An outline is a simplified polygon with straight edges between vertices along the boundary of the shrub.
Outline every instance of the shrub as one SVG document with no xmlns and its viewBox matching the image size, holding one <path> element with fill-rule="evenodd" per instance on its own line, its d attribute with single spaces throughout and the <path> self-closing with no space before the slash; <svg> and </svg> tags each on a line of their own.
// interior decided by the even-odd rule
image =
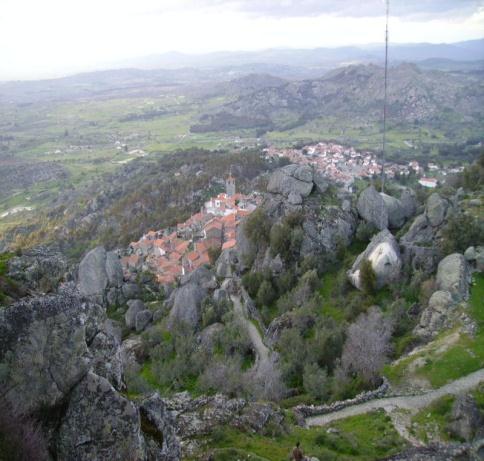
<svg viewBox="0 0 484 461">
<path fill-rule="evenodd" d="M 459 252 L 463 253 L 469 246 L 475 246 L 484 244 L 484 220 L 475 218 L 467 214 L 462 213 L 452 216 L 442 230 L 442 249 L 445 254 L 449 254 L 455 252 Z"/>
<path fill-rule="evenodd" d="M 279 253 L 283 259 L 287 260 L 289 256 L 290 248 L 291 234 L 291 230 L 289 226 L 281 224 L 274 224 L 270 231 L 270 240 L 271 254 L 274 258 Z"/>
<path fill-rule="evenodd" d="M 210 263 L 213 266 L 215 264 L 219 257 L 221 253 L 221 247 L 210 247 L 208 250 L 208 255 Z"/>
<path fill-rule="evenodd" d="M 270 281 L 264 280 L 261 284 L 257 292 L 256 301 L 260 306 L 269 305 L 274 301 L 276 297 L 276 293 Z"/>
<path fill-rule="evenodd" d="M 242 378 L 241 363 L 238 358 L 231 358 L 224 361 L 219 361 L 212 364 L 204 371 L 200 377 L 200 387 L 205 391 L 210 391 L 221 392 L 231 397 L 241 396 L 247 392 L 246 380 Z"/>
<path fill-rule="evenodd" d="M 256 296 L 260 286 L 263 280 L 263 275 L 258 272 L 250 272 L 245 274 L 242 278 L 242 283 L 244 287 L 252 298 Z"/>
<path fill-rule="evenodd" d="M 347 338 L 343 348 L 342 361 L 342 367 L 348 375 L 355 374 L 360 377 L 366 382 L 373 385 L 377 383 L 380 372 L 387 360 L 388 356 L 391 351 L 390 340 L 393 328 L 391 321 L 383 316 L 381 312 L 376 308 L 372 308 L 365 314 L 361 314 L 358 318 L 348 329 Z"/>
<path fill-rule="evenodd" d="M 434 278 L 433 277 L 431 278 L 426 280 L 421 283 L 419 293 L 419 302 L 421 306 L 427 306 L 429 300 L 432 295 L 436 290 L 436 283 Z"/>
<path fill-rule="evenodd" d="M 368 223 L 364 221 L 363 221 L 358 225 L 355 236 L 358 241 L 365 243 L 369 242 L 373 236 L 378 232 L 377 228 L 372 223 Z"/>
<path fill-rule="evenodd" d="M 249 240 L 253 242 L 258 247 L 269 244 L 269 237 L 271 226 L 268 218 L 262 208 L 258 208 L 248 217 L 245 223 L 244 228 L 246 234 Z"/>
<path fill-rule="evenodd" d="M 368 259 L 364 259 L 361 263 L 360 268 L 360 281 L 362 289 L 366 294 L 371 294 L 375 293 L 376 289 L 376 275 L 371 263 Z"/>
<path fill-rule="evenodd" d="M 326 400 L 329 396 L 330 391 L 329 382 L 327 371 L 323 368 L 318 367 L 316 363 L 305 364 L 303 375 L 303 384 L 305 391 L 309 394 L 315 399 L 321 401 Z"/>
<path fill-rule="evenodd" d="M 22 417 L 16 414 L 8 404 L 4 401 L 0 401 L 0 459 L 7 461 L 45 461 L 50 459 L 48 452 L 47 445 L 39 425 L 33 420 L 27 417 Z"/>
</svg>

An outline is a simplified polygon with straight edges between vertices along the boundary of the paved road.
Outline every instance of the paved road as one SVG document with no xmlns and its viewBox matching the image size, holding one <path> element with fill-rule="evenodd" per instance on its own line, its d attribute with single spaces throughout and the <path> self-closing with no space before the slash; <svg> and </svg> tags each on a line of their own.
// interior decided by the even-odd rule
<svg viewBox="0 0 484 461">
<path fill-rule="evenodd" d="M 248 318 L 245 307 L 243 305 L 239 296 L 231 295 L 231 299 L 233 303 L 235 314 L 246 330 L 249 336 L 256 353 L 256 362 L 254 366 L 256 370 L 259 369 L 265 369 L 265 365 L 270 361 L 271 352 L 264 343 L 258 329 L 256 327 Z"/>
<path fill-rule="evenodd" d="M 415 396 L 410 396 L 392 397 L 372 400 L 361 404 L 348 407 L 341 410 L 326 414 L 307 418 L 305 423 L 309 426 L 322 426 L 337 420 L 356 415 L 362 414 L 379 409 L 383 409 L 389 412 L 396 409 L 404 409 L 412 411 L 417 411 L 426 407 L 436 400 L 446 395 L 455 395 L 464 393 L 476 387 L 479 383 L 484 382 L 484 368 L 445 385 L 438 389 L 430 391 L 424 394 Z"/>
</svg>

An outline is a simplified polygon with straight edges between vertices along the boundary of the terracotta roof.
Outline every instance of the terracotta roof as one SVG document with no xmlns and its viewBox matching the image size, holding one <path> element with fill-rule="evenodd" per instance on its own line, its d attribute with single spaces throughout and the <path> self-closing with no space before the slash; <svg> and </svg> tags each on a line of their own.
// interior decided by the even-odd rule
<svg viewBox="0 0 484 461">
<path fill-rule="evenodd" d="M 222 249 L 224 250 L 232 248 L 236 246 L 236 240 L 234 239 L 230 239 L 223 244 Z"/>
<path fill-rule="evenodd" d="M 186 256 L 187 259 L 192 262 L 198 259 L 199 257 L 199 253 L 193 251 L 189 253 Z"/>
<path fill-rule="evenodd" d="M 175 248 L 175 252 L 176 251 L 181 254 L 184 254 L 187 250 L 190 244 L 190 242 L 188 241 L 182 241 L 182 242 L 178 244 Z"/>
<path fill-rule="evenodd" d="M 179 253 L 175 251 L 168 254 L 168 259 L 171 261 L 179 261 L 181 259 L 182 255 Z"/>
</svg>

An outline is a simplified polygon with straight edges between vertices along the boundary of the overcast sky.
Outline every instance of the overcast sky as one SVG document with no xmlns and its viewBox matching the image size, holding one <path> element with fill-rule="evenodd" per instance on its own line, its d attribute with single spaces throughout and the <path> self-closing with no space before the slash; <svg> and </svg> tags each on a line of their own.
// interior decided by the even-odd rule
<svg viewBox="0 0 484 461">
<path fill-rule="evenodd" d="M 383 0 L 0 0 L 0 80 L 47 77 L 96 68 L 127 58 L 173 51 L 196 53 L 224 50 L 254 50 L 276 47 L 307 48 L 374 43 L 383 41 L 385 4 Z M 484 36 L 484 0 L 391 0 L 391 41 L 395 43 L 422 42 L 440 43 L 480 38 Z"/>
</svg>

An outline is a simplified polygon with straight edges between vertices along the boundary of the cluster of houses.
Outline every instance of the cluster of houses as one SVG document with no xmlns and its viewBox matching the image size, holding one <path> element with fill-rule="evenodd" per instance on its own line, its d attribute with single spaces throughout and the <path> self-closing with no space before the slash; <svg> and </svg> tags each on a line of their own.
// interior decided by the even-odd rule
<svg viewBox="0 0 484 461">
<path fill-rule="evenodd" d="M 316 144 L 305 146 L 299 149 L 289 148 L 279 148 L 271 146 L 264 151 L 267 158 L 273 158 L 284 157 L 289 159 L 291 163 L 307 164 L 312 166 L 331 180 L 344 185 L 350 188 L 355 179 L 362 178 L 371 178 L 381 173 L 381 165 L 374 153 L 367 151 L 360 152 L 352 148 L 329 142 L 321 142 Z M 385 163 L 385 176 L 391 179 L 398 176 L 407 176 L 413 173 L 420 177 L 424 174 L 424 168 L 415 160 L 405 164 L 399 164 L 391 162 Z M 448 173 L 460 172 L 455 169 L 447 171 L 430 162 L 427 167 L 432 174 L 444 176 Z M 433 188 L 438 185 L 438 179 L 431 177 L 421 177 L 419 182 L 423 187 Z"/>
<path fill-rule="evenodd" d="M 243 219 L 255 210 L 261 199 L 258 194 L 245 195 L 236 192 L 235 180 L 231 175 L 226 181 L 226 191 L 206 201 L 200 212 L 193 215 L 186 221 L 177 225 L 175 229 L 168 229 L 147 232 L 140 240 L 129 245 L 127 256 L 121 258 L 126 278 L 133 279 L 140 270 L 148 270 L 156 275 L 158 282 L 165 285 L 172 284 L 181 276 L 209 263 L 211 257 L 221 251 L 232 248 L 236 245 L 236 231 L 238 226 Z"/>
</svg>

